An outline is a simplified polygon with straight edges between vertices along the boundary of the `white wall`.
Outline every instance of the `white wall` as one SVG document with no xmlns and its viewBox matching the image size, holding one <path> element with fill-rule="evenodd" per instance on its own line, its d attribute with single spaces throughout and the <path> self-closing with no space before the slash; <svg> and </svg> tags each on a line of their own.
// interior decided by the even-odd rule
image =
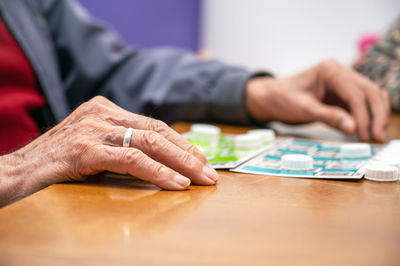
<svg viewBox="0 0 400 266">
<path fill-rule="evenodd" d="M 384 32 L 400 14 L 400 0 L 300 0 L 296 1 L 282 0 L 205 0 L 203 4 L 203 18 L 202 47 L 209 50 L 216 57 L 226 62 L 242 65 L 252 70 L 269 69 L 278 74 L 286 74 L 298 71 L 328 57 L 333 57 L 345 64 L 351 64 L 357 55 L 357 41 L 361 34 L 372 32 Z"/>
</svg>

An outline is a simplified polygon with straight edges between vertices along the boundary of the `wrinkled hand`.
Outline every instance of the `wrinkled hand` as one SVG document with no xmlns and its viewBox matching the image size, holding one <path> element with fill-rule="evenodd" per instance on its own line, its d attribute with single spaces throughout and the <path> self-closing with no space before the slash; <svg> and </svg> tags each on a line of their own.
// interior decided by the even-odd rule
<svg viewBox="0 0 400 266">
<path fill-rule="evenodd" d="M 6 161 L 11 166 L 7 172 L 7 176 L 13 176 L 13 180 L 17 180 L 19 175 L 23 175 L 23 185 L 19 191 L 20 197 L 31 193 L 51 184 L 71 180 L 83 180 L 86 176 L 108 171 L 123 174 L 128 174 L 153 183 L 162 188 L 172 190 L 183 190 L 187 188 L 191 181 L 196 184 L 207 185 L 216 184 L 217 174 L 200 151 L 163 122 L 128 112 L 102 97 L 96 97 L 88 102 L 83 104 L 62 122 L 23 148 L 2 158 L 4 166 Z M 126 131 L 130 127 L 134 129 L 132 136 L 130 148 L 122 148 L 123 138 Z"/>
<path fill-rule="evenodd" d="M 385 133 L 390 112 L 389 98 L 387 93 L 365 77 L 333 60 L 329 59 L 297 75 L 281 78 L 256 78 L 249 81 L 246 88 L 246 107 L 250 115 L 255 119 L 261 121 L 277 120 L 288 123 L 305 123 L 315 121 L 321 121 L 348 134 L 356 133 L 361 140 L 366 141 L 373 139 L 381 142 L 385 140 Z"/>
</svg>

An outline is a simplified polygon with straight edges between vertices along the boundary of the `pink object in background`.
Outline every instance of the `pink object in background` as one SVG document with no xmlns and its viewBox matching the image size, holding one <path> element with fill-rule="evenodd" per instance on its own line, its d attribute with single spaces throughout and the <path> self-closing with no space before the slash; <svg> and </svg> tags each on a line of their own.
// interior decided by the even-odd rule
<svg viewBox="0 0 400 266">
<path fill-rule="evenodd" d="M 361 36 L 358 43 L 358 48 L 360 53 L 364 53 L 375 44 L 379 41 L 381 35 L 372 33 L 370 34 L 366 34 Z"/>
</svg>

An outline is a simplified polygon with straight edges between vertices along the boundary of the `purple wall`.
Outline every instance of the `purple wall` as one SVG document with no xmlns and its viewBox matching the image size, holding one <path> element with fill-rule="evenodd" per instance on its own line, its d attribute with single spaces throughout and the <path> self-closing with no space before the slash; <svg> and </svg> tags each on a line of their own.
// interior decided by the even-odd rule
<svg viewBox="0 0 400 266">
<path fill-rule="evenodd" d="M 105 0 L 79 0 L 92 14 L 95 17 L 105 21 L 112 25 L 123 38 L 126 41 L 130 44 L 148 47 L 168 45 L 169 46 L 175 46 L 195 51 L 199 48 L 199 36 L 200 0 L 117 0 L 113 1 Z"/>
</svg>

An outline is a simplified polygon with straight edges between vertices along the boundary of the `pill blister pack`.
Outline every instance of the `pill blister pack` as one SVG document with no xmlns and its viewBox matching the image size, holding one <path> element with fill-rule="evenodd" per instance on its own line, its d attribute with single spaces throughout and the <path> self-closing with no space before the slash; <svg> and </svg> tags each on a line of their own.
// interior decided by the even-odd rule
<svg viewBox="0 0 400 266">
<path fill-rule="evenodd" d="M 286 137 L 275 137 L 275 133 L 269 129 L 262 129 L 250 130 L 244 134 L 222 134 L 220 128 L 212 125 L 194 124 L 189 132 L 183 134 L 187 139 L 201 150 L 215 169 L 229 169 L 230 171 L 262 175 L 328 179 L 360 179 L 364 176 L 370 180 L 385 182 L 390 182 L 399 180 L 400 162 L 400 140 L 393 140 L 387 145 L 372 145 L 365 143 L 351 143 L 320 141 L 315 141 L 306 139 Z"/>
<path fill-rule="evenodd" d="M 343 158 L 340 150 L 343 143 L 312 141 L 295 138 L 284 138 L 280 137 L 264 152 L 256 156 L 230 171 L 264 175 L 310 178 L 337 179 L 361 179 L 364 174 L 363 167 L 372 157 L 350 158 Z M 313 158 L 313 168 L 301 171 L 294 171 L 282 169 L 281 164 L 282 156 L 288 154 L 295 154 L 308 155 Z M 371 155 L 373 156 L 379 152 L 383 146 L 379 145 L 371 145 Z"/>
<path fill-rule="evenodd" d="M 231 134 L 220 134 L 218 144 L 210 144 L 206 142 L 200 142 L 195 140 L 190 132 L 188 132 L 183 134 L 191 143 L 196 145 L 206 156 L 208 160 L 212 165 L 214 169 L 232 169 L 264 152 L 272 146 L 272 144 L 261 144 L 260 146 L 245 148 L 239 148 L 235 147 L 234 143 L 234 139 L 235 135 Z"/>
</svg>

